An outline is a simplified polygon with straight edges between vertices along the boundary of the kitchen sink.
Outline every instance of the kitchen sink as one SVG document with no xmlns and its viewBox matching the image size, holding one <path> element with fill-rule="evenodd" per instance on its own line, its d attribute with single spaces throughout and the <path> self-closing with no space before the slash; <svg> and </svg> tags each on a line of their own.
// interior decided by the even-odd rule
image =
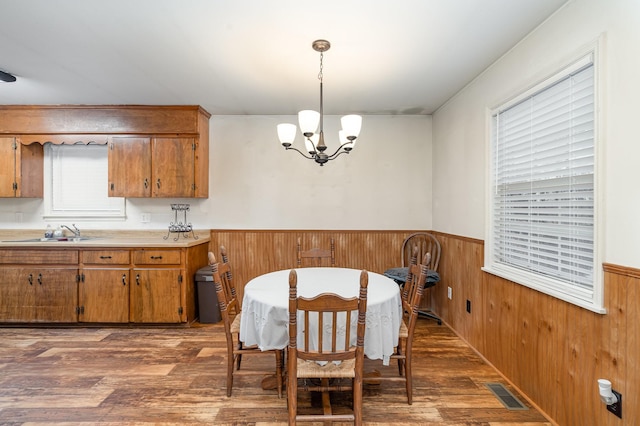
<svg viewBox="0 0 640 426">
<path fill-rule="evenodd" d="M 39 238 L 35 238 L 18 240 L 2 241 L 5 242 L 17 242 L 15 243 L 22 242 L 77 242 L 98 239 L 98 237 L 79 236 L 81 237 L 59 237 L 45 238 L 46 237 Z"/>
</svg>

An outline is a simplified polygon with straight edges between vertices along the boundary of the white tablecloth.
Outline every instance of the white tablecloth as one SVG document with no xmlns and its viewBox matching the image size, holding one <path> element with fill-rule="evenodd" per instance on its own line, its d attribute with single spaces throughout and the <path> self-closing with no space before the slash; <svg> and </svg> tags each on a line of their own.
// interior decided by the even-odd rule
<svg viewBox="0 0 640 426">
<path fill-rule="evenodd" d="M 245 285 L 242 307 L 243 314 L 240 329 L 240 339 L 247 345 L 258 345 L 262 350 L 283 349 L 288 345 L 288 308 L 289 286 L 288 279 L 290 270 L 281 270 L 256 277 Z M 402 310 L 398 285 L 392 280 L 380 274 L 369 272 L 367 303 L 365 340 L 364 347 L 366 356 L 371 359 L 382 359 L 386 366 L 397 342 Z M 296 268 L 298 278 L 297 283 L 298 295 L 312 297 L 324 292 L 336 293 L 344 297 L 358 297 L 361 270 L 354 269 L 325 267 L 327 268 Z"/>
</svg>

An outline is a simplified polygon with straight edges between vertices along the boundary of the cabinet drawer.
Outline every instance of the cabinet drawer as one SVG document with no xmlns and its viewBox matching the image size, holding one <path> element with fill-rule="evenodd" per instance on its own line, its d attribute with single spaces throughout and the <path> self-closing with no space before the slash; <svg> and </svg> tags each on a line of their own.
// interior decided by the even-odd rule
<svg viewBox="0 0 640 426">
<path fill-rule="evenodd" d="M 30 250 L 8 249 L 0 249 L 0 264 L 77 264 L 79 256 L 78 254 L 78 250 Z"/>
<path fill-rule="evenodd" d="M 133 263 L 137 265 L 177 265 L 181 264 L 181 250 L 156 250 L 152 249 L 150 250 L 139 250 L 133 251 Z"/>
<path fill-rule="evenodd" d="M 110 264 L 130 264 L 130 254 L 129 250 L 101 250 L 97 251 L 82 251 L 83 261 L 84 264 L 97 264 L 101 265 Z"/>
</svg>

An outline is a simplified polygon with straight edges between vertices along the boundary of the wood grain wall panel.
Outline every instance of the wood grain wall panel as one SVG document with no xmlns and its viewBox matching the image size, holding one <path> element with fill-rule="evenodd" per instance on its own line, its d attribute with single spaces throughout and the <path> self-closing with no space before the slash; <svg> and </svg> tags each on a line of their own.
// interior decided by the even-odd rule
<svg viewBox="0 0 640 426">
<path fill-rule="evenodd" d="M 484 245 L 482 241 L 457 237 L 442 233 L 434 232 L 441 244 L 442 253 L 439 268 L 441 282 L 430 289 L 432 300 L 430 307 L 453 328 L 462 335 L 476 349 L 481 350 L 484 346 L 482 330 L 485 306 L 484 301 L 484 289 L 483 274 L 480 268 L 483 259 Z M 466 312 L 466 300 L 471 301 L 471 313 Z M 448 300 L 447 291 L 448 286 L 452 288 L 452 299 Z"/>
<path fill-rule="evenodd" d="M 608 314 L 598 314 L 482 271 L 483 257 L 483 242 L 436 232 L 443 247 L 443 255 L 440 266 L 442 285 L 434 287 L 433 309 L 450 326 L 538 407 L 560 425 L 634 425 L 640 416 L 640 271 L 616 265 L 604 265 L 605 306 Z M 606 378 L 612 381 L 614 388 L 623 394 L 623 420 L 619 419 L 607 411 L 605 405 L 600 402 L 597 390 L 597 378 Z M 472 311 L 469 315 L 464 308 L 467 297 L 472 303 Z M 453 299 L 447 300 L 447 286 L 452 286 Z"/>
<path fill-rule="evenodd" d="M 617 380 L 623 380 L 616 383 L 624 383 L 621 391 L 624 399 L 623 408 L 630 407 L 636 407 L 635 411 L 631 411 L 631 414 L 635 413 L 636 419 L 640 419 L 640 310 L 640 278 L 625 277 L 625 281 L 626 289 L 625 294 L 627 303 L 626 308 L 626 316 L 628 320 L 625 325 L 624 329 L 626 342 L 625 355 L 627 362 L 625 368 L 625 375 Z"/>
<path fill-rule="evenodd" d="M 628 333 L 628 315 L 625 311 L 630 289 L 626 279 L 620 280 L 619 276 L 605 274 L 608 314 L 600 315 L 492 275 L 485 274 L 487 305 L 486 327 L 484 327 L 485 349 L 481 354 L 536 405 L 561 425 L 588 424 L 608 425 L 621 424 L 617 418 L 607 411 L 598 396 L 596 383 L 598 378 L 606 378 L 614 382 L 614 388 L 626 388 L 623 392 L 640 392 L 635 384 L 640 378 L 629 362 L 625 362 L 630 356 Z M 626 403 L 627 421 L 640 415 L 637 404 Z M 640 350 L 636 343 L 632 345 L 634 354 Z M 637 289 L 640 282 L 636 279 L 632 288 Z M 629 383 L 634 383 L 635 388 L 629 389 Z M 631 382 L 628 377 L 636 377 Z"/>
<path fill-rule="evenodd" d="M 244 285 L 254 277 L 272 271 L 296 267 L 296 253 L 297 239 L 301 238 L 303 249 L 315 247 L 330 247 L 331 237 L 335 240 L 336 266 L 360 269 L 381 273 L 392 267 L 400 266 L 402 241 L 410 234 L 418 231 L 340 231 L 318 230 L 211 230 L 211 241 L 209 247 L 219 260 L 220 244 L 225 246 L 232 264 L 234 276 L 240 297 L 242 297 Z"/>
</svg>

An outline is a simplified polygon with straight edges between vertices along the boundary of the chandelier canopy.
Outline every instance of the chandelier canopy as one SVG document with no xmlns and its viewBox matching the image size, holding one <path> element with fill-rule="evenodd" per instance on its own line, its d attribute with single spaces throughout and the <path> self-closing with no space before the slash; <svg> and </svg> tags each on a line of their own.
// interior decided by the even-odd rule
<svg viewBox="0 0 640 426">
<path fill-rule="evenodd" d="M 286 150 L 293 149 L 306 158 L 313 160 L 321 166 L 343 153 L 349 153 L 354 147 L 361 128 L 362 120 L 361 115 L 346 115 L 341 118 L 342 129 L 339 133 L 340 146 L 333 154 L 326 154 L 327 147 L 324 142 L 323 121 L 323 53 L 331 48 L 328 40 L 317 40 L 312 43 L 313 50 L 320 52 L 320 70 L 318 76 L 320 83 L 320 107 L 319 112 L 311 110 L 303 110 L 298 113 L 298 119 L 300 130 L 304 137 L 305 147 L 308 155 L 292 146 L 297 132 L 295 124 L 286 123 L 278 124 L 277 129 L 279 140 Z"/>
</svg>

